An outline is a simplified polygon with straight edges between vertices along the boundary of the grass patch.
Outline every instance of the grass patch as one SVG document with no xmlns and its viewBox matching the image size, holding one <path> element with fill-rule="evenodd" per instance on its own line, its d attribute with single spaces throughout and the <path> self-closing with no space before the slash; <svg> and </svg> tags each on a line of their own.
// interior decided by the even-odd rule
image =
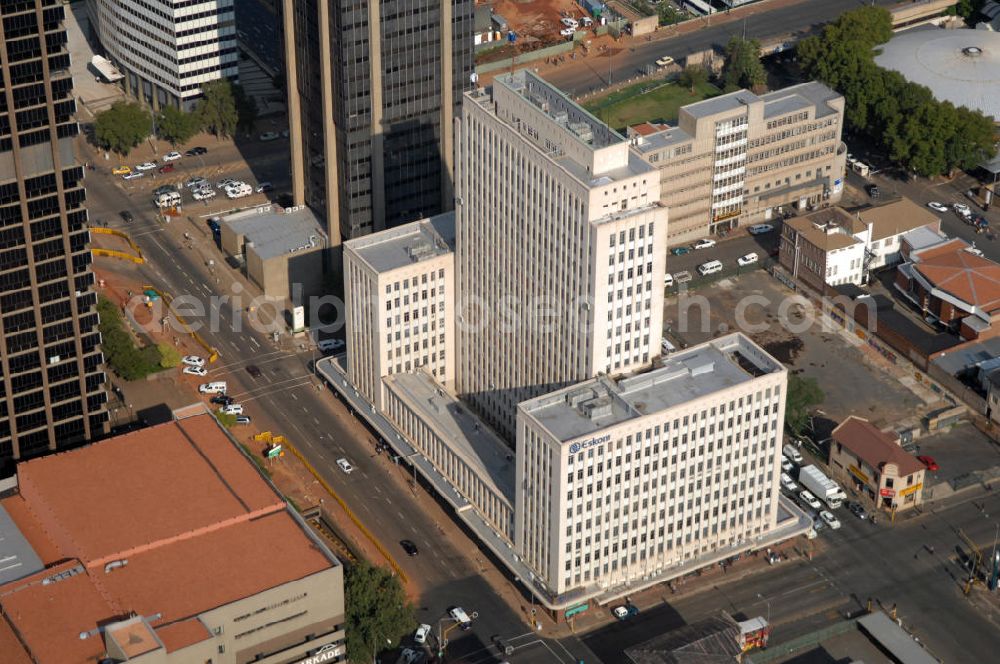
<svg viewBox="0 0 1000 664">
<path fill-rule="evenodd" d="M 97 307 L 99 317 L 99 329 L 102 341 L 102 349 L 113 371 L 123 379 L 129 381 L 141 379 L 164 368 L 162 363 L 163 357 L 159 349 L 152 345 L 140 348 L 136 346 L 119 309 L 107 297 L 99 296 Z"/>
<path fill-rule="evenodd" d="M 680 107 L 718 95 L 722 92 L 709 82 L 696 87 L 694 93 L 688 88 L 676 83 L 659 83 L 647 81 L 628 86 L 605 96 L 593 99 L 583 104 L 585 108 L 602 121 L 624 134 L 626 127 L 648 121 L 676 123 Z"/>
</svg>

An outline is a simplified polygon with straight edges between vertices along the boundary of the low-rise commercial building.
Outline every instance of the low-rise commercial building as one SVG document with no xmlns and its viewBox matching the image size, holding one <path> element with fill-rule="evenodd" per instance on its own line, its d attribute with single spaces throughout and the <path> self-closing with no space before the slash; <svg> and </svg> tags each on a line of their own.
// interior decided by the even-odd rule
<svg viewBox="0 0 1000 664">
<path fill-rule="evenodd" d="M 910 509 L 921 504 L 925 469 L 924 464 L 901 448 L 898 435 L 881 431 L 865 419 L 851 415 L 833 430 L 828 463 L 835 476 L 846 484 L 864 492 L 870 505 L 893 512 Z"/>
<path fill-rule="evenodd" d="M 885 205 L 863 209 L 852 214 L 838 207 L 825 208 L 806 215 L 785 220 L 779 247 L 779 263 L 794 276 L 821 292 L 826 285 L 835 286 L 846 284 L 862 285 L 868 281 L 872 271 L 903 261 L 904 236 L 921 228 L 932 235 L 940 232 L 940 218 L 905 198 Z"/>
<path fill-rule="evenodd" d="M 19 464 L 16 492 L 0 500 L 0 634 L 0 660 L 41 664 L 85 664 L 107 661 L 147 664 L 189 664 L 193 662 L 286 664 L 322 652 L 325 662 L 345 661 L 343 567 L 264 478 L 213 417 L 200 408 L 200 414 L 123 435 L 87 447 Z"/>
<path fill-rule="evenodd" d="M 847 149 L 841 141 L 845 98 L 819 82 L 809 82 L 762 95 L 742 90 L 681 107 L 677 126 L 646 124 L 629 130 L 629 135 L 642 157 L 661 172 L 661 200 L 669 209 L 668 247 L 688 243 L 705 236 L 778 217 L 780 207 L 789 206 L 802 210 L 835 203 L 841 198 Z"/>
<path fill-rule="evenodd" d="M 221 221 L 221 247 L 228 254 L 241 262 L 246 276 L 262 290 L 266 296 L 300 303 L 303 298 L 322 294 L 324 264 L 327 259 L 328 240 L 315 214 L 307 208 L 282 208 L 277 206 L 266 205 L 224 217 Z"/>
<path fill-rule="evenodd" d="M 1000 332 L 1000 265 L 984 257 L 962 240 L 956 239 L 908 252 L 909 260 L 899 266 L 894 284 L 898 292 L 913 303 L 925 318 L 936 321 L 967 340 L 988 338 Z"/>
<path fill-rule="evenodd" d="M 432 377 L 450 388 L 454 386 L 455 364 L 454 319 L 454 246 L 455 240 L 454 211 L 345 242 L 344 249 L 345 303 L 347 329 L 348 371 L 352 382 L 379 410 L 383 408 L 382 378 L 389 375 L 426 369 Z"/>
</svg>

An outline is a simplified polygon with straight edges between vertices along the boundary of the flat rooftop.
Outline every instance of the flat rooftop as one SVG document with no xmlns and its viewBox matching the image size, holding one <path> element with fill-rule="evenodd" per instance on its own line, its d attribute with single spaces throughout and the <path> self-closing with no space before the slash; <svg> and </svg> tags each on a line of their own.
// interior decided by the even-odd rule
<svg viewBox="0 0 1000 664">
<path fill-rule="evenodd" d="M 760 102 L 761 98 L 747 89 L 742 89 L 733 92 L 721 95 L 683 106 L 680 111 L 696 118 L 708 117 L 727 112 L 741 109 L 745 110 L 748 106 Z"/>
<path fill-rule="evenodd" d="M 845 248 L 861 242 L 855 235 L 864 232 L 868 227 L 857 218 L 839 207 L 824 208 L 800 217 L 793 217 L 783 222 L 801 235 L 806 241 L 822 250 L 827 252 Z"/>
<path fill-rule="evenodd" d="M 291 212 L 285 212 L 281 207 L 268 205 L 223 217 L 221 221 L 235 233 L 244 236 L 246 242 L 253 242 L 255 252 L 263 261 L 278 256 L 307 250 L 328 245 L 328 239 L 317 216 L 308 207 L 290 208 Z"/>
<path fill-rule="evenodd" d="M 96 661 L 105 653 L 104 639 L 96 632 L 86 640 L 78 635 L 100 628 L 134 629 L 117 623 L 130 613 L 148 617 L 151 630 L 166 643 L 193 642 L 208 633 L 172 627 L 179 621 L 338 566 L 339 562 L 292 512 L 210 414 L 203 414 L 154 426 L 73 450 L 18 464 L 18 493 L 3 499 L 3 507 L 44 568 L 25 567 L 23 575 L 0 586 L 0 643 L 6 626 L 18 634 L 25 648 L 38 664 L 69 664 Z M 137 625 L 130 641 L 144 632 Z"/>
<path fill-rule="evenodd" d="M 842 96 L 821 82 L 812 81 L 799 84 L 764 94 L 760 98 L 765 104 L 765 118 L 777 116 L 815 106 L 815 118 L 821 118 L 838 112 L 830 103 Z"/>
<path fill-rule="evenodd" d="M 535 420 L 559 441 L 565 442 L 610 428 L 631 420 L 660 412 L 752 380 L 757 376 L 785 371 L 782 365 L 744 335 L 736 333 L 667 356 L 661 367 L 616 381 L 603 375 L 521 403 L 518 408 L 524 415 Z"/>
<path fill-rule="evenodd" d="M 513 506 L 515 498 L 514 493 L 515 476 L 514 453 L 505 443 L 479 420 L 466 406 L 435 383 L 432 377 L 423 372 L 393 374 L 383 378 L 385 385 L 394 392 L 407 400 L 420 411 L 423 422 L 432 427 L 449 442 L 449 448 L 455 453 L 486 482 L 492 486 L 494 493 L 506 497 Z"/>
<path fill-rule="evenodd" d="M 345 242 L 345 246 L 352 250 L 378 274 L 431 259 L 454 251 L 455 243 L 455 215 L 452 211 Z"/>
</svg>

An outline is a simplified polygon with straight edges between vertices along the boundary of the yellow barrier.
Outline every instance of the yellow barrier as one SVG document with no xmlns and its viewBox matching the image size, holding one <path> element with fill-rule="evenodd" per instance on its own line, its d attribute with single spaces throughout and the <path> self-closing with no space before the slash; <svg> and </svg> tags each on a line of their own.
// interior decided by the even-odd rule
<svg viewBox="0 0 1000 664">
<path fill-rule="evenodd" d="M 160 290 L 151 285 L 144 285 L 142 290 L 147 291 L 151 290 L 161 297 L 167 305 L 168 309 L 173 313 L 175 317 L 184 327 L 190 336 L 209 353 L 208 363 L 213 363 L 219 358 L 218 350 L 211 346 L 196 332 L 192 330 L 185 319 L 176 312 L 171 309 L 172 296 L 167 293 Z"/>
<path fill-rule="evenodd" d="M 354 514 L 345 503 L 326 481 L 292 444 L 285 440 L 284 444 L 307 469 L 327 492 L 341 507 L 351 520 L 389 563 L 404 584 L 408 581 L 406 576 L 394 559 L 360 520 Z"/>
<path fill-rule="evenodd" d="M 132 255 L 114 250 L 94 248 L 91 251 L 96 255 L 102 255 L 131 260 L 139 265 L 145 263 L 145 259 L 140 247 L 131 239 L 129 235 L 121 231 L 114 229 L 102 227 L 93 227 L 89 229 L 93 233 L 112 235 L 124 239 L 136 254 Z"/>
</svg>

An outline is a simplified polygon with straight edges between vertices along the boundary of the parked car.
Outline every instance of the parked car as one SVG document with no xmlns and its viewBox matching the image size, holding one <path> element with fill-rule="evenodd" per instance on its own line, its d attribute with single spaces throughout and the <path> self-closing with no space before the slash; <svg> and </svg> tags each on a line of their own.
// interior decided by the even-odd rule
<svg viewBox="0 0 1000 664">
<path fill-rule="evenodd" d="M 791 473 L 795 469 L 795 465 L 786 457 L 782 454 L 781 461 L 781 466 L 782 470 L 786 473 Z"/>
<path fill-rule="evenodd" d="M 671 254 L 675 256 L 680 256 L 688 254 L 691 250 L 687 247 L 676 247 L 671 250 Z"/>
<path fill-rule="evenodd" d="M 127 223 L 131 223 L 134 221 L 134 217 L 132 213 L 127 210 L 122 210 L 119 214 L 123 221 Z"/>
<path fill-rule="evenodd" d="M 866 511 L 860 502 L 854 501 L 849 501 L 847 504 L 848 510 L 858 518 L 864 521 L 867 517 Z"/>
<path fill-rule="evenodd" d="M 182 357 L 182 363 L 188 366 L 199 367 L 203 367 L 206 363 L 205 359 L 199 356 L 193 355 L 189 355 Z"/>
<path fill-rule="evenodd" d="M 572 37 L 575 33 L 577 29 L 570 27 L 565 27 L 560 30 L 560 35 L 566 37 Z"/>
<path fill-rule="evenodd" d="M 123 180 L 131 180 L 141 178 L 145 176 L 145 172 L 131 172 L 122 176 Z"/>
<path fill-rule="evenodd" d="M 565 26 L 570 28 L 574 28 L 578 27 L 578 23 L 574 18 L 565 17 L 560 19 L 560 22 Z"/>
<path fill-rule="evenodd" d="M 786 490 L 793 493 L 798 490 L 798 485 L 791 477 L 787 472 L 782 472 L 780 475 L 780 482 L 782 487 Z"/>
<path fill-rule="evenodd" d="M 262 376 L 262 372 L 258 366 L 250 364 L 246 366 L 246 371 L 254 378 L 259 378 Z"/>
<path fill-rule="evenodd" d="M 208 151 L 206 147 L 197 146 L 187 150 L 184 154 L 187 156 L 197 156 L 206 154 Z"/>
<path fill-rule="evenodd" d="M 639 610 L 635 605 L 629 604 L 618 606 L 613 609 L 613 614 L 618 620 L 623 621 L 633 616 L 638 615 Z"/>
<path fill-rule="evenodd" d="M 839 529 L 841 527 L 841 523 L 830 511 L 824 510 L 819 513 L 820 518 L 833 530 Z"/>
<path fill-rule="evenodd" d="M 183 370 L 183 374 L 196 376 L 200 377 L 204 377 L 208 375 L 208 371 L 202 367 L 192 366 L 185 366 Z"/>
<path fill-rule="evenodd" d="M 163 194 L 178 193 L 178 189 L 173 185 L 162 185 L 154 189 L 152 193 L 154 197 L 159 196 Z"/>
<path fill-rule="evenodd" d="M 268 192 L 273 190 L 273 186 L 271 182 L 263 182 L 259 183 L 255 190 L 258 193 L 263 193 Z"/>
<path fill-rule="evenodd" d="M 259 137 L 259 140 L 264 142 L 271 141 L 278 139 L 281 135 L 277 132 L 270 131 L 262 133 Z"/>
<path fill-rule="evenodd" d="M 656 59 L 655 64 L 659 67 L 666 67 L 674 63 L 674 59 L 670 56 L 664 56 Z"/>
<path fill-rule="evenodd" d="M 758 256 L 755 252 L 751 252 L 737 259 L 737 264 L 742 267 L 746 266 L 751 265 L 758 262 Z"/>
<path fill-rule="evenodd" d="M 192 189 L 203 186 L 203 185 L 207 185 L 210 183 L 204 177 L 198 176 L 194 176 L 185 182 L 185 187 Z"/>
<path fill-rule="evenodd" d="M 668 338 L 662 336 L 661 341 L 661 349 L 663 353 L 670 353 L 676 351 L 676 348 Z"/>
<path fill-rule="evenodd" d="M 216 381 L 214 382 L 207 383 L 199 385 L 199 392 L 203 394 L 226 394 L 227 390 L 227 383 L 223 381 Z"/>
<path fill-rule="evenodd" d="M 665 273 L 664 280 L 664 288 L 671 288 L 674 284 L 674 277 L 669 273 Z"/>
<path fill-rule="evenodd" d="M 755 224 L 748 227 L 748 232 L 752 235 L 764 234 L 772 232 L 774 230 L 774 226 L 769 224 Z"/>
<path fill-rule="evenodd" d="M 130 166 L 120 165 L 112 169 L 112 174 L 117 175 L 126 175 L 132 172 Z"/>
<path fill-rule="evenodd" d="M 208 188 L 201 189 L 197 189 L 192 192 L 193 199 L 198 201 L 207 200 L 216 197 L 217 194 L 215 190 Z"/>
<path fill-rule="evenodd" d="M 711 239 L 706 238 L 698 241 L 694 243 L 693 248 L 697 250 L 705 249 L 714 247 L 716 245 L 716 241 Z"/>
<path fill-rule="evenodd" d="M 944 212 L 948 211 L 947 206 L 939 202 L 935 201 L 930 201 L 932 202 L 927 203 L 927 207 L 939 212 Z"/>
<path fill-rule="evenodd" d="M 877 184 L 870 184 L 866 186 L 866 191 L 871 198 L 876 199 L 880 198 L 880 190 Z"/>
<path fill-rule="evenodd" d="M 234 403 L 234 399 L 226 394 L 219 394 L 213 397 L 209 400 L 213 404 L 224 406 Z"/>
<path fill-rule="evenodd" d="M 221 180 L 216 183 L 216 188 L 222 190 L 223 190 L 235 183 L 240 182 L 232 178 L 226 178 Z"/>
<path fill-rule="evenodd" d="M 251 417 L 244 415 L 240 415 L 236 417 L 235 422 L 236 425 L 247 425 L 251 424 Z"/>
<path fill-rule="evenodd" d="M 242 404 L 236 403 L 231 403 L 221 407 L 220 412 L 227 415 L 243 415 L 243 408 Z"/>
<path fill-rule="evenodd" d="M 692 275 L 687 271 L 682 271 L 673 273 L 674 278 L 677 284 L 681 284 L 689 282 L 692 280 Z"/>
<path fill-rule="evenodd" d="M 941 469 L 933 457 L 926 455 L 921 455 L 916 458 L 926 466 L 927 470 L 932 471 L 937 471 Z"/>
<path fill-rule="evenodd" d="M 803 490 L 799 495 L 803 503 L 809 506 L 810 508 L 818 510 L 822 508 L 822 504 L 821 504 L 814 494 L 807 490 Z"/>
<path fill-rule="evenodd" d="M 169 163 L 162 166 L 157 171 L 162 174 L 172 172 L 176 169 L 173 163 Z"/>
<path fill-rule="evenodd" d="M 971 214 L 971 208 L 967 204 L 960 202 L 956 202 L 952 204 L 952 208 L 956 211 L 965 214 Z"/>
<path fill-rule="evenodd" d="M 349 461 L 345 458 L 341 458 L 336 461 L 337 464 L 344 473 L 349 474 L 353 471 L 353 467 Z"/>
<path fill-rule="evenodd" d="M 407 539 L 399 541 L 401 546 L 408 556 L 417 556 L 419 552 L 418 548 L 415 543 Z"/>
<path fill-rule="evenodd" d="M 317 348 L 323 352 L 336 351 L 342 349 L 345 345 L 345 341 L 338 339 L 327 339 L 317 342 Z"/>
<path fill-rule="evenodd" d="M 144 162 L 134 167 L 139 171 L 148 171 L 156 169 L 156 162 Z"/>
<path fill-rule="evenodd" d="M 432 628 L 431 625 L 425 624 L 420 624 L 414 634 L 414 641 L 418 644 L 425 644 L 430 633 Z"/>
<path fill-rule="evenodd" d="M 176 151 L 171 151 L 164 155 L 162 159 L 164 162 L 168 162 L 178 160 L 182 158 L 181 153 Z"/>
</svg>

